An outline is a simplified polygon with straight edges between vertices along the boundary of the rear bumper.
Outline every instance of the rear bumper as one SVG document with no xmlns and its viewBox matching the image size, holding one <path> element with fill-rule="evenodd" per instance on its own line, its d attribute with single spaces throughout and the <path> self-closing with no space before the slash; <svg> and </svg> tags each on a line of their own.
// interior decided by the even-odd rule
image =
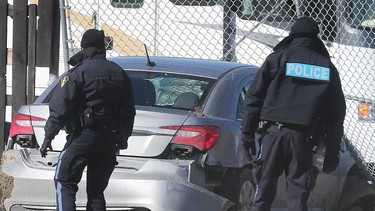
<svg viewBox="0 0 375 211">
<path fill-rule="evenodd" d="M 154 211 L 165 211 L 169 210 L 173 211 L 196 210 L 226 210 L 234 204 L 228 200 L 213 193 L 195 184 L 191 183 L 192 178 L 198 181 L 199 176 L 190 174 L 194 171 L 194 161 L 174 161 L 119 158 L 119 165 L 113 173 L 105 193 L 108 210 L 130 210 L 138 208 L 148 209 Z M 9 184 L 8 187 L 13 187 L 10 194 L 4 202 L 6 210 L 56 210 L 54 180 L 54 168 L 47 165 L 42 160 L 37 152 L 22 150 L 18 151 L 6 151 L 3 155 L 3 172 L 12 179 L 13 184 Z M 77 210 L 85 210 L 86 200 L 86 179 L 84 174 L 77 193 Z"/>
</svg>

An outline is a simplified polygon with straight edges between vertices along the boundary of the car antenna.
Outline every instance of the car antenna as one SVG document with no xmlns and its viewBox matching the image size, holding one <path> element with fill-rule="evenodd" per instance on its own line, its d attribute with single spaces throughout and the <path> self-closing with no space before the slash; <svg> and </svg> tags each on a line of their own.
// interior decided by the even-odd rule
<svg viewBox="0 0 375 211">
<path fill-rule="evenodd" d="M 147 48 L 146 44 L 144 44 L 145 49 L 147 57 L 148 63 L 147 61 L 147 66 L 153 67 L 154 65 L 155 67 L 155 62 L 150 61 L 150 60 Z"/>
</svg>

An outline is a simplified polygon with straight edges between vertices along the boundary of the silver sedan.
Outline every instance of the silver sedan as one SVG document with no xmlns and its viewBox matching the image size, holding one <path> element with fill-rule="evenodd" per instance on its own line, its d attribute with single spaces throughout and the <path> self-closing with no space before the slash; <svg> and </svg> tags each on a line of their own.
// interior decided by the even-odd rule
<svg viewBox="0 0 375 211">
<path fill-rule="evenodd" d="M 227 210 L 249 210 L 255 190 L 255 186 L 252 176 L 252 161 L 241 145 L 240 130 L 243 112 L 243 103 L 247 90 L 259 68 L 254 66 L 235 63 L 194 59 L 152 57 L 150 63 L 146 57 L 119 57 L 110 59 L 121 66 L 131 78 L 136 104 L 136 115 L 134 129 L 127 149 L 119 151 L 117 157 L 118 164 L 113 173 L 105 193 L 108 210 L 150 210 L 154 211 Z M 59 78 L 31 105 L 22 106 L 13 118 L 9 137 L 3 157 L 3 171 L 7 176 L 10 189 L 4 203 L 6 210 L 56 210 L 55 193 L 53 178 L 58 156 L 66 141 L 66 132 L 62 129 L 52 143 L 53 151 L 49 152 L 46 158 L 41 158 L 38 148 L 43 143 L 45 122 L 49 115 L 48 104 L 54 88 L 58 83 Z M 339 168 L 330 174 L 318 173 L 315 188 L 309 199 L 309 207 L 315 210 L 347 210 L 364 207 L 363 202 L 374 201 L 375 194 L 372 188 L 361 175 L 343 139 L 341 150 L 341 160 Z M 280 178 L 278 193 L 273 205 L 276 210 L 287 210 L 283 195 L 285 191 L 285 178 Z M 84 210 L 86 202 L 85 173 L 78 189 L 76 204 L 78 210 Z M 323 145 L 315 157 L 317 173 L 321 168 L 324 151 Z M 358 184 L 360 190 L 355 192 L 353 184 Z"/>
</svg>

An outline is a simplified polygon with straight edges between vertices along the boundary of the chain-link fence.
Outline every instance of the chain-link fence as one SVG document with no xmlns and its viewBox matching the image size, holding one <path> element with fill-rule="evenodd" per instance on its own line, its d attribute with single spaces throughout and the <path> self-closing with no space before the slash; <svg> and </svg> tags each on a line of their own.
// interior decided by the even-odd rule
<svg viewBox="0 0 375 211">
<path fill-rule="evenodd" d="M 197 58 L 216 60 L 223 60 L 244 63 L 260 66 L 276 44 L 283 38 L 289 34 L 290 28 L 296 17 L 309 16 L 320 22 L 321 37 L 325 42 L 335 65 L 339 70 L 345 95 L 347 99 L 347 114 L 345 122 L 345 134 L 354 150 L 356 156 L 370 175 L 375 176 L 374 162 L 375 158 L 375 80 L 375 30 L 375 0 L 369 0 L 105 0 L 63 0 L 66 6 L 67 36 L 71 41 L 69 45 L 70 53 L 80 48 L 79 41 L 85 29 L 94 28 L 103 29 L 113 42 L 113 48 L 108 52 L 109 56 L 121 56 L 146 55 L 145 45 L 150 55 Z"/>
</svg>

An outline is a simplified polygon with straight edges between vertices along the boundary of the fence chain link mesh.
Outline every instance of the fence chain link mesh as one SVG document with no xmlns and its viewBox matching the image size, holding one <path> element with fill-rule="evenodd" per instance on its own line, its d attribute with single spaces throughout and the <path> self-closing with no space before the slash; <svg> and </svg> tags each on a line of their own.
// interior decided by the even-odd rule
<svg viewBox="0 0 375 211">
<path fill-rule="evenodd" d="M 374 177 L 375 173 L 374 165 L 375 157 L 375 101 L 375 70 L 375 39 L 375 0 L 369 0 L 104 0 L 64 0 L 64 4 L 69 7 L 66 11 L 68 34 L 70 41 L 70 56 L 80 48 L 79 41 L 84 31 L 90 28 L 104 29 L 105 33 L 113 43 L 113 49 L 108 51 L 108 56 L 126 56 L 145 55 L 145 45 L 151 56 L 180 57 L 230 61 L 260 66 L 278 42 L 289 34 L 291 25 L 298 16 L 310 16 L 320 23 L 321 37 L 324 41 L 334 63 L 339 71 L 347 103 L 347 115 L 345 121 L 345 137 L 349 140 L 349 144 L 361 166 L 370 177 Z"/>
</svg>

